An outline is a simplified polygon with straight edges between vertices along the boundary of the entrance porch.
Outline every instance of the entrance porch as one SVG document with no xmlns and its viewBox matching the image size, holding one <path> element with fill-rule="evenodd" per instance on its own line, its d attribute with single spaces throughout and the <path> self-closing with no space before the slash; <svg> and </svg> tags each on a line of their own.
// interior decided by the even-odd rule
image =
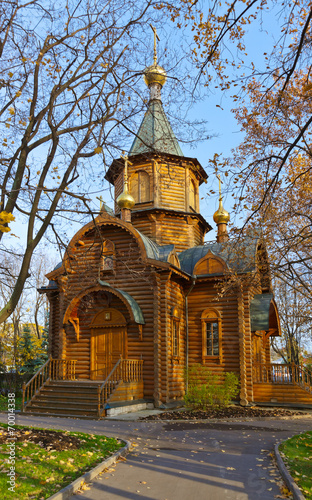
<svg viewBox="0 0 312 500">
<path fill-rule="evenodd" d="M 312 373 L 302 367 L 295 364 L 253 363 L 253 398 L 255 403 L 265 403 L 269 402 L 273 404 L 275 403 L 307 405 L 312 405 Z"/>
<path fill-rule="evenodd" d="M 22 411 L 40 414 L 71 416 L 90 418 L 99 418 L 105 416 L 108 408 L 113 403 L 122 405 L 126 402 L 141 401 L 143 397 L 143 375 L 142 370 L 143 360 L 124 359 L 121 356 L 105 380 L 76 380 L 75 371 L 76 360 L 49 359 L 38 371 L 27 384 L 23 384 L 23 390 Z"/>
</svg>

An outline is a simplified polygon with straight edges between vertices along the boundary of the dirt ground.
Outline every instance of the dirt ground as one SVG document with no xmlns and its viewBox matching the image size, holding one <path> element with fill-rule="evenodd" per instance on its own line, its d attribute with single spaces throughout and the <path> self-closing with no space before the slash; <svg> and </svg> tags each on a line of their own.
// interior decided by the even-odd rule
<svg viewBox="0 0 312 500">
<path fill-rule="evenodd" d="M 15 442 L 29 442 L 39 444 L 43 448 L 47 450 L 64 451 L 70 449 L 76 449 L 80 446 L 81 442 L 76 436 L 72 436 L 65 432 L 59 432 L 51 430 L 33 429 L 22 429 L 14 428 L 14 438 L 16 438 Z M 1 427 L 0 436 L 0 445 L 7 442 L 8 438 L 12 437 L 9 431 Z"/>
<path fill-rule="evenodd" d="M 204 411 L 202 410 L 185 410 L 181 409 L 168 411 L 155 415 L 151 415 L 140 420 L 191 420 L 217 418 L 215 419 L 242 418 L 267 417 L 289 417 L 293 416 L 311 414 L 312 410 L 310 412 L 297 410 L 292 410 L 277 408 L 269 408 L 267 409 L 255 407 L 230 406 L 223 408 L 212 408 Z"/>
</svg>

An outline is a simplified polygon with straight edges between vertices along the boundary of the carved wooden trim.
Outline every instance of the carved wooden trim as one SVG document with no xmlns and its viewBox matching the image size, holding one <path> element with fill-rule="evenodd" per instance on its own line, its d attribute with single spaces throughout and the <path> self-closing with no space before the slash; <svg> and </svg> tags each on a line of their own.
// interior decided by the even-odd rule
<svg viewBox="0 0 312 500">
<path fill-rule="evenodd" d="M 79 323 L 79 318 L 77 317 L 72 317 L 68 319 L 69 323 L 71 323 L 73 325 L 76 337 L 75 340 L 77 342 L 79 342 L 79 336 L 80 332 Z"/>
</svg>

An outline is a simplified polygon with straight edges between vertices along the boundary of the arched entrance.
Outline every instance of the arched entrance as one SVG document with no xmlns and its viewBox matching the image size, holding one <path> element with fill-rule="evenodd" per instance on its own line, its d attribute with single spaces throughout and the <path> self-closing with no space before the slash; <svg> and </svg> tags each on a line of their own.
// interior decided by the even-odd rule
<svg viewBox="0 0 312 500">
<path fill-rule="evenodd" d="M 106 378 L 121 356 L 127 358 L 127 330 L 125 318 L 121 312 L 116 309 L 110 308 L 106 308 L 99 312 L 93 319 L 91 325 L 90 365 L 90 378 L 93 380 L 105 380 Z"/>
</svg>

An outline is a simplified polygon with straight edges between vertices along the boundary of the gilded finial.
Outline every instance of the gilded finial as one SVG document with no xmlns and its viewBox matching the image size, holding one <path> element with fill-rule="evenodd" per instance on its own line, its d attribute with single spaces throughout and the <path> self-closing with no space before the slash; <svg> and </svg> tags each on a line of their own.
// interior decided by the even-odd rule
<svg viewBox="0 0 312 500">
<path fill-rule="evenodd" d="M 217 177 L 219 181 L 219 202 L 222 201 L 222 197 L 221 186 L 222 183 L 221 179 L 220 174 L 217 174 Z"/>
<path fill-rule="evenodd" d="M 131 210 L 135 204 L 135 200 L 134 199 L 128 191 L 128 164 L 132 165 L 132 164 L 129 160 L 127 155 L 123 156 L 122 154 L 121 157 L 124 161 L 125 162 L 124 173 L 124 189 L 117 199 L 117 203 L 120 209 L 126 208 L 127 209 Z"/>
<path fill-rule="evenodd" d="M 132 165 L 132 164 L 129 160 L 127 155 L 121 155 L 121 158 L 123 158 L 125 162 L 124 175 L 124 191 L 128 191 L 128 164 Z"/>
<path fill-rule="evenodd" d="M 155 28 L 151 23 L 150 26 L 154 33 L 154 64 L 156 67 L 157 63 L 157 42 L 156 40 L 160 41 L 159 37 L 156 30 L 156 26 Z"/>
<path fill-rule="evenodd" d="M 166 71 L 162 67 L 157 64 L 157 40 L 160 41 L 160 40 L 155 27 L 150 24 L 151 29 L 153 30 L 154 36 L 154 54 L 153 61 L 154 59 L 154 64 L 144 69 L 144 81 L 149 88 L 152 84 L 158 84 L 162 87 L 166 81 Z M 159 96 L 155 97 L 156 96 L 151 96 L 151 98 L 160 98 Z"/>
<path fill-rule="evenodd" d="M 228 212 L 223 208 L 222 196 L 221 187 L 222 182 L 221 179 L 220 174 L 218 174 L 217 177 L 219 181 L 219 207 L 217 211 L 214 214 L 213 218 L 217 225 L 218 224 L 226 224 L 230 221 L 230 216 Z"/>
</svg>

